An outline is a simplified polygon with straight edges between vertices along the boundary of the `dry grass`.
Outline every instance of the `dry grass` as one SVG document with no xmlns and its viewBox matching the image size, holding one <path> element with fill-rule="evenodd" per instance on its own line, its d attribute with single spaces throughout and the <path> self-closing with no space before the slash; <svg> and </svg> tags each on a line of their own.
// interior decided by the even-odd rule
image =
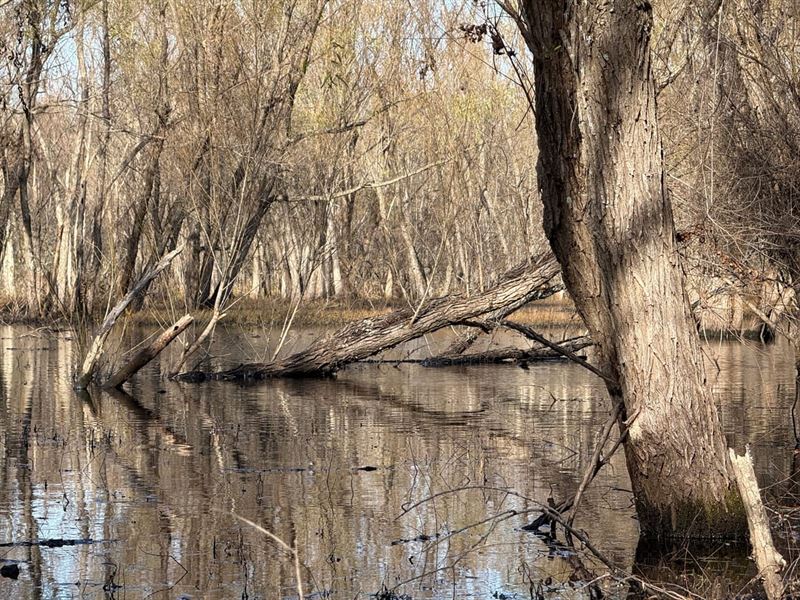
<svg viewBox="0 0 800 600">
<path fill-rule="evenodd" d="M 293 320 L 293 326 L 308 327 L 337 327 L 353 321 L 381 315 L 409 306 L 399 301 L 391 302 L 362 299 L 343 300 L 319 300 L 302 302 Z M 281 327 L 295 308 L 290 300 L 270 298 L 242 298 L 227 311 L 223 324 L 250 327 Z M 581 326 L 581 320 L 569 299 L 549 298 L 526 305 L 511 316 L 514 320 L 531 326 L 548 327 Z M 64 325 L 61 318 L 55 317 L 44 322 L 40 319 L 33 320 L 28 317 L 25 307 L 6 298 L 0 297 L 0 323 L 21 323 L 35 325 Z M 129 323 L 144 326 L 163 326 L 169 316 L 184 309 L 155 303 L 141 311 L 128 315 Z M 709 340 L 758 339 L 758 319 L 749 318 L 751 327 L 741 331 L 718 329 L 707 329 L 701 335 Z M 207 322 L 211 317 L 213 312 L 210 308 L 191 311 L 197 322 Z M 96 321 L 102 320 L 103 315 L 96 315 Z"/>
<path fill-rule="evenodd" d="M 297 326 L 337 326 L 353 321 L 388 313 L 399 307 L 384 303 L 370 303 L 359 299 L 348 302 L 320 301 L 303 302 L 298 308 L 293 323 Z M 281 326 L 292 313 L 295 307 L 291 301 L 279 299 L 261 298 L 257 299 L 242 299 L 227 311 L 223 323 L 246 326 Z M 162 307 L 152 307 L 134 315 L 134 322 L 145 325 L 157 324 L 166 309 Z M 201 322 L 210 318 L 214 311 L 209 310 L 196 310 L 191 313 Z"/>
<path fill-rule="evenodd" d="M 301 304 L 294 318 L 294 325 L 306 327 L 334 327 L 358 320 L 383 315 L 408 306 L 401 303 L 373 302 L 355 299 L 348 301 L 311 301 Z M 262 299 L 243 299 L 227 312 L 224 323 L 246 326 L 281 326 L 294 307 L 290 301 L 264 298 Z M 549 300 L 533 303 L 516 312 L 512 317 L 516 320 L 529 325 L 550 326 L 564 326 L 580 324 L 580 319 L 570 303 Z M 133 315 L 134 322 L 143 325 L 159 325 L 163 319 L 165 308 L 154 307 Z M 210 318 L 212 310 L 193 311 L 195 318 L 199 321 Z"/>
</svg>

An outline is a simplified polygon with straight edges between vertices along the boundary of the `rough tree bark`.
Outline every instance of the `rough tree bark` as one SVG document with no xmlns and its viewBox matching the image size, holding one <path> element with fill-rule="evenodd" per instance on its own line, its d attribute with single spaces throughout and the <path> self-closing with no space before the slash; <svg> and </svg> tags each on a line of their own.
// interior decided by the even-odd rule
<svg viewBox="0 0 800 600">
<path fill-rule="evenodd" d="M 496 286 L 476 296 L 450 296 L 426 301 L 418 310 L 404 309 L 383 316 L 365 319 L 348 325 L 313 344 L 310 348 L 274 362 L 243 365 L 231 370 L 214 373 L 190 372 L 177 375 L 177 379 L 187 381 L 200 381 L 208 379 L 239 380 L 283 376 L 330 375 L 350 363 L 361 360 L 431 332 L 509 307 L 517 309 L 534 300 L 548 296 L 561 288 L 555 280 L 558 273 L 557 264 L 551 255 L 540 256 L 508 273 Z"/>
<path fill-rule="evenodd" d="M 612 400 L 625 402 L 618 425 L 628 432 L 624 447 L 643 537 L 724 535 L 745 536 L 747 528 L 710 387 L 706 384 L 700 348 L 684 290 L 684 277 L 677 254 L 672 209 L 665 189 L 662 149 L 656 116 L 656 105 L 649 46 L 653 18 L 647 0 L 596 0 L 565 4 L 555 0 L 519 0 L 519 12 L 511 9 L 533 54 L 536 92 L 536 124 L 539 148 L 538 174 L 544 205 L 545 230 L 562 269 L 565 285 L 585 322 L 598 352 L 600 368 L 619 384 L 607 383 Z"/>
<path fill-rule="evenodd" d="M 478 339 L 483 332 L 480 328 L 473 328 L 467 333 L 458 337 L 442 352 L 438 356 L 432 357 L 426 361 L 431 366 L 437 366 L 438 359 L 443 358 L 445 361 L 449 358 L 464 354 Z M 510 315 L 517 308 L 509 307 L 504 307 L 489 315 L 485 315 L 484 318 L 488 323 L 494 324 L 498 323 Z"/>
</svg>

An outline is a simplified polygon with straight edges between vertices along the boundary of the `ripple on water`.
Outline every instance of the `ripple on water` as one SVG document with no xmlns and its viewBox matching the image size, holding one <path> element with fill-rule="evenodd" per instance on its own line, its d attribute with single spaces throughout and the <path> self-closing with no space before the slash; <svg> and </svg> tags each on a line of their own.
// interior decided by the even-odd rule
<svg viewBox="0 0 800 600">
<path fill-rule="evenodd" d="M 2 547 L 2 558 L 20 565 L 19 579 L 0 578 L 0 593 L 10 597 L 143 597 L 165 590 L 173 598 L 291 597 L 294 593 L 294 567 L 279 542 L 232 516 L 243 516 L 300 551 L 307 592 L 330 598 L 364 597 L 408 581 L 398 592 L 414 598 L 459 597 L 526 597 L 531 580 L 561 597 L 581 597 L 582 591 L 570 588 L 571 558 L 521 528 L 542 502 L 574 490 L 607 410 L 603 385 L 579 367 L 557 362 L 530 365 L 528 370 L 507 366 L 428 369 L 415 365 L 362 365 L 343 371 L 336 380 L 286 380 L 248 387 L 217 382 L 185 386 L 163 381 L 156 363 L 138 376 L 126 394 L 73 394 L 68 378 L 77 351 L 66 336 L 28 336 L 25 328 L 1 326 L 0 335 L 0 448 L 3 454 L 0 488 L 0 544 L 48 540 L 90 540 L 99 542 L 49 547 L 33 544 Z M 788 412 L 793 396 L 793 357 L 783 345 L 746 348 L 728 343 L 708 345 L 720 369 L 709 368 L 731 444 L 753 443 L 760 478 L 773 482 L 788 472 L 793 444 Z M 637 533 L 623 460 L 617 456 L 589 493 L 578 524 L 624 568 L 631 568 L 636 551 Z M 219 342 L 229 364 L 245 361 L 254 341 L 225 336 Z"/>
</svg>

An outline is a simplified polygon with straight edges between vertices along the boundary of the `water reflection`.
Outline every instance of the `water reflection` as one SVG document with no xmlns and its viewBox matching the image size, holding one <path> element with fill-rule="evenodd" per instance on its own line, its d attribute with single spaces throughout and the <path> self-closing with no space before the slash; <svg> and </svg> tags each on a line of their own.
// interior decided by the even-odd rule
<svg viewBox="0 0 800 600">
<path fill-rule="evenodd" d="M 508 511 L 524 512 L 574 491 L 607 411 L 602 384 L 579 367 L 561 363 L 532 364 L 529 370 L 501 366 L 430 370 L 415 366 L 355 366 L 335 380 L 287 380 L 246 387 L 216 382 L 183 386 L 162 380 L 156 363 L 138 376 L 126 393 L 73 394 L 69 380 L 75 349 L 68 336 L 0 326 L 0 558 L 20 563 L 19 579 L 0 578 L 0 593 L 8 597 L 55 598 L 89 597 L 138 598 L 268 598 L 297 596 L 293 561 L 267 537 L 233 518 L 234 513 L 252 520 L 299 549 L 306 592 L 320 597 L 361 598 L 408 581 L 399 591 L 414 598 L 527 596 L 535 586 L 559 590 L 560 597 L 582 597 L 568 585 L 576 567 L 569 554 L 518 528 L 528 519 Z M 752 443 L 762 484 L 783 481 L 791 471 L 794 443 L 789 411 L 793 397 L 793 357 L 786 346 L 754 347 L 726 344 L 707 346 L 720 369 L 709 367 L 720 399 L 725 427 L 733 444 Z M 577 524 L 622 568 L 632 569 L 637 552 L 637 532 L 623 460 L 619 455 L 586 496 Z M 234 336 L 223 341 L 229 363 L 238 359 L 231 349 L 249 344 Z"/>
</svg>

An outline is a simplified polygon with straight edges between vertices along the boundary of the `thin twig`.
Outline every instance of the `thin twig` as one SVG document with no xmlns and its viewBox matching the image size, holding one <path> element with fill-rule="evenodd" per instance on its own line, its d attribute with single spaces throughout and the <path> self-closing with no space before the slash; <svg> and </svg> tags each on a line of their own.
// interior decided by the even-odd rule
<svg viewBox="0 0 800 600">
<path fill-rule="evenodd" d="M 394 518 L 398 520 L 421 505 L 443 496 L 470 490 L 491 491 L 495 491 L 502 492 L 509 495 L 517 497 L 528 502 L 532 502 L 538 504 L 542 504 L 537 501 L 523 495 L 515 492 L 507 488 L 490 486 L 469 485 L 442 491 L 427 497 L 409 506 L 403 506 L 401 514 Z"/>
<path fill-rule="evenodd" d="M 252 521 L 235 513 L 231 513 L 235 518 L 239 520 L 267 536 L 275 542 L 284 550 L 293 557 L 294 561 L 297 591 L 301 600 L 305 597 L 302 580 L 300 559 L 296 541 L 291 546 L 279 537 L 273 533 Z"/>
<path fill-rule="evenodd" d="M 580 365 L 592 372 L 614 387 L 618 386 L 616 379 L 609 375 L 603 372 L 598 368 L 592 365 L 574 353 L 549 340 L 530 327 L 512 321 L 504 320 L 499 323 L 505 327 L 518 332 L 529 338 L 534 340 Z"/>
<path fill-rule="evenodd" d="M 618 420 L 622 413 L 623 405 L 621 401 L 617 401 L 602 429 L 590 462 L 590 467 L 586 469 L 573 501 L 572 506 L 569 510 L 568 522 L 572 525 L 583 494 L 596 475 L 600 468 L 610 457 L 603 459 L 602 452 L 606 444 L 610 437 L 614 425 Z M 612 454 L 618 446 L 618 443 L 613 449 Z"/>
</svg>

